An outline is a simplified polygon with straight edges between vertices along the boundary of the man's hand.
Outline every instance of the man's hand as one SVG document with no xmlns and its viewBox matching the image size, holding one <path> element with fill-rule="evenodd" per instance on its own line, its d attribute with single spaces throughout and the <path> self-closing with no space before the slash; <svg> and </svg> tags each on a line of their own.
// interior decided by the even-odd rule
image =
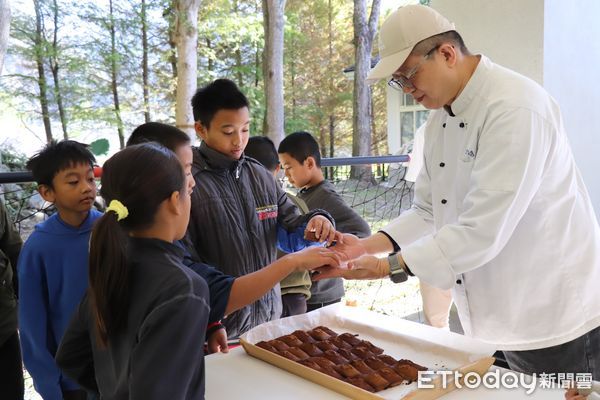
<svg viewBox="0 0 600 400">
<path fill-rule="evenodd" d="M 317 241 L 322 242 L 326 241 L 329 247 L 335 239 L 336 241 L 336 231 L 330 221 L 325 217 L 321 215 L 316 215 L 309 220 L 304 235 L 307 240 Z"/>
<path fill-rule="evenodd" d="M 227 334 L 225 328 L 221 328 L 212 333 L 208 338 L 207 341 L 208 354 L 216 353 L 217 352 L 228 353 L 229 351 L 227 341 Z"/>
<path fill-rule="evenodd" d="M 316 269 L 318 273 L 312 276 L 313 281 L 337 277 L 341 277 L 345 279 L 359 280 L 372 279 L 380 279 L 389 276 L 389 264 L 386 258 L 382 259 L 372 256 L 364 256 L 348 263 L 348 268 L 323 267 Z"/>
<path fill-rule="evenodd" d="M 335 245 L 330 248 L 337 253 L 340 257 L 342 261 L 350 261 L 358 258 L 368 253 L 367 252 L 362 242 L 359 238 L 354 235 L 350 234 L 342 234 L 342 240 L 337 241 Z"/>
</svg>

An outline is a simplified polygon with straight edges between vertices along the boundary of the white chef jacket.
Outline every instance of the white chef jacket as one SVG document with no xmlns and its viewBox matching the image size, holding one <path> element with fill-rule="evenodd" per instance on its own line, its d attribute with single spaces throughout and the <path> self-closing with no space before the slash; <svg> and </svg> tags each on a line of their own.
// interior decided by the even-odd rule
<svg viewBox="0 0 600 400">
<path fill-rule="evenodd" d="M 383 231 L 391 236 L 402 249 L 402 256 L 413 273 L 427 283 L 442 288 L 452 288 L 460 319 L 466 334 L 494 344 L 501 350 L 529 350 L 549 347 L 570 341 L 600 326 L 600 230 L 587 191 L 573 157 L 563 125 L 559 107 L 546 91 L 532 80 L 500 66 L 481 55 L 481 60 L 465 88 L 452 105 L 453 117 L 442 109 L 430 113 L 425 134 L 424 164 L 417 179 L 413 207 L 391 222 Z"/>
</svg>

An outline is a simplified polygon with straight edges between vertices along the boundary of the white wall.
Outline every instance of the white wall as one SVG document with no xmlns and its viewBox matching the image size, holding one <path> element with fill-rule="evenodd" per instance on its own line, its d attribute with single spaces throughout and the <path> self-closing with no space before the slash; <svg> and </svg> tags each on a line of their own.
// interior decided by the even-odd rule
<svg viewBox="0 0 600 400">
<path fill-rule="evenodd" d="M 388 86 L 386 90 L 387 126 L 388 150 L 390 154 L 395 154 L 400 150 L 401 146 L 400 123 L 400 118 L 401 92 Z"/>
<path fill-rule="evenodd" d="M 543 17 L 544 0 L 432 0 L 430 5 L 451 21 L 455 23 L 456 29 L 464 39 L 467 46 L 472 53 L 482 53 L 495 62 L 518 72 L 535 80 L 541 84 L 543 77 L 542 71 L 543 55 L 544 15 Z"/>
<path fill-rule="evenodd" d="M 562 0 L 545 0 L 544 72 L 543 77 L 544 86 L 560 104 L 565 124 L 578 167 L 581 171 L 592 200 L 597 216 L 600 216 L 600 121 L 598 117 L 600 113 L 600 25 L 597 20 L 600 15 L 600 2 L 596 0 L 579 0 L 575 2 L 566 2 Z"/>
</svg>

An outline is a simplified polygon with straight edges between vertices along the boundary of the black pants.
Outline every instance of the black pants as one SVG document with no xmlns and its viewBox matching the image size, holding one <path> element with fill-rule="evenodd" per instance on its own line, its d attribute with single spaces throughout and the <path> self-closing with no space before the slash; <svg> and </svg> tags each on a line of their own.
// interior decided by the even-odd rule
<svg viewBox="0 0 600 400">
<path fill-rule="evenodd" d="M 17 331 L 0 346 L 0 388 L 1 398 L 7 400 L 23 400 L 24 396 L 24 387 L 23 370 L 19 339 Z"/>
<path fill-rule="evenodd" d="M 511 369 L 516 371 L 530 374 L 551 373 L 591 373 L 594 380 L 600 380 L 600 326 L 576 339 L 560 345 L 536 350 L 520 351 L 504 351 L 507 362 Z"/>
<path fill-rule="evenodd" d="M 303 314 L 307 312 L 306 296 L 301 293 L 290 293 L 282 295 L 282 302 L 283 306 L 281 318 L 286 317 Z"/>
<path fill-rule="evenodd" d="M 308 303 L 307 306 L 307 312 L 308 312 L 327 306 L 337 303 L 338 303 L 342 300 L 340 299 L 338 299 L 333 301 L 322 303 Z"/>
</svg>

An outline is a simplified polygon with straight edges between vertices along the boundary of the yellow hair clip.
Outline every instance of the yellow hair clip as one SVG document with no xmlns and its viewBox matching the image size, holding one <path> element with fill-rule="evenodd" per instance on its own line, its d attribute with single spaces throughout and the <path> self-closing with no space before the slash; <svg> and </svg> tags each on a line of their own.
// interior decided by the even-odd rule
<svg viewBox="0 0 600 400">
<path fill-rule="evenodd" d="M 128 208 L 119 201 L 115 199 L 110 202 L 110 203 L 106 210 L 106 212 L 113 211 L 116 215 L 117 213 L 117 221 L 124 219 L 128 216 Z"/>
</svg>

